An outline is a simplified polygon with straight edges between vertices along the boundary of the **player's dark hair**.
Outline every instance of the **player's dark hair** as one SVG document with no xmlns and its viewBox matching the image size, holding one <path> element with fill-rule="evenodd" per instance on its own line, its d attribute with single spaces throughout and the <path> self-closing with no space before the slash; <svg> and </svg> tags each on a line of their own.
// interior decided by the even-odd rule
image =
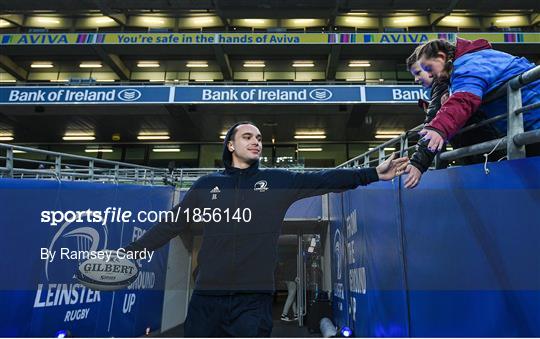
<svg viewBox="0 0 540 339">
<path fill-rule="evenodd" d="M 235 127 L 231 132 L 229 140 L 230 141 L 234 140 L 239 126 L 242 125 L 247 124 L 252 125 L 256 127 L 257 127 L 253 122 L 249 121 L 242 121 L 238 123 L 237 123 Z"/>
</svg>

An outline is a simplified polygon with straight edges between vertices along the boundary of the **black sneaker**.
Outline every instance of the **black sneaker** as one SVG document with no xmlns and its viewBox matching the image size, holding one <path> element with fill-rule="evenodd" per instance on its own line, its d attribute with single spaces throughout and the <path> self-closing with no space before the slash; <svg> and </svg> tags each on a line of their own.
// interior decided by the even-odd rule
<svg viewBox="0 0 540 339">
<path fill-rule="evenodd" d="M 279 318 L 283 321 L 290 322 L 295 320 L 290 318 L 286 315 L 281 315 L 281 318 Z"/>
</svg>

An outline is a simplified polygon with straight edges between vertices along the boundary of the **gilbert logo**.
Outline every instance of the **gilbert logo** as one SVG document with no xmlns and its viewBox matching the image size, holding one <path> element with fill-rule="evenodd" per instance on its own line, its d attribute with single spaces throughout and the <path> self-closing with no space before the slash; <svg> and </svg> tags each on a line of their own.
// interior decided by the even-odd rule
<svg viewBox="0 0 540 339">
<path fill-rule="evenodd" d="M 263 180 L 256 182 L 254 186 L 254 191 L 263 192 L 267 191 L 268 189 L 268 185 L 267 181 Z"/>
</svg>

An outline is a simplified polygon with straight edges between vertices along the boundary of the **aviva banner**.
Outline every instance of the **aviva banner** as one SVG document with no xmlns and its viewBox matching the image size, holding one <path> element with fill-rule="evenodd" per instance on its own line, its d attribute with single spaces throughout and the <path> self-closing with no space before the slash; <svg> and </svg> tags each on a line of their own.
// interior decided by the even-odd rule
<svg viewBox="0 0 540 339">
<path fill-rule="evenodd" d="M 205 44 L 240 44 L 244 45 L 257 44 L 282 45 L 299 44 L 419 44 L 434 39 L 446 39 L 454 42 L 457 36 L 471 40 L 483 38 L 493 43 L 540 43 L 540 33 L 507 33 L 497 32 L 495 33 L 437 33 L 305 33 L 50 33 L 28 34 L 0 34 L 0 45 L 93 45 L 97 44 L 134 45 L 142 44 L 159 45 L 184 44 L 188 45 Z"/>
<path fill-rule="evenodd" d="M 419 86 L 380 86 L 342 85 L 300 86 L 296 85 L 268 86 L 257 86 L 88 86 L 24 87 L 26 86 L 0 87 L 0 105 L 7 104 L 176 104 L 193 104 L 200 103 L 211 104 L 238 103 L 265 104 L 314 104 L 379 103 L 415 103 L 420 99 L 428 100 L 428 92 Z"/>
</svg>

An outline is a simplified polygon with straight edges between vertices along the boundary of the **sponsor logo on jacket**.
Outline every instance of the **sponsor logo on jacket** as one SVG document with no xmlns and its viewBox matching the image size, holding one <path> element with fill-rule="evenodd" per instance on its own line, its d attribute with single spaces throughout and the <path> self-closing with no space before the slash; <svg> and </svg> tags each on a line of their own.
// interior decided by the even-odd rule
<svg viewBox="0 0 540 339">
<path fill-rule="evenodd" d="M 254 191 L 261 192 L 265 192 L 269 189 L 267 181 L 263 180 L 256 182 L 254 186 Z"/>
</svg>

